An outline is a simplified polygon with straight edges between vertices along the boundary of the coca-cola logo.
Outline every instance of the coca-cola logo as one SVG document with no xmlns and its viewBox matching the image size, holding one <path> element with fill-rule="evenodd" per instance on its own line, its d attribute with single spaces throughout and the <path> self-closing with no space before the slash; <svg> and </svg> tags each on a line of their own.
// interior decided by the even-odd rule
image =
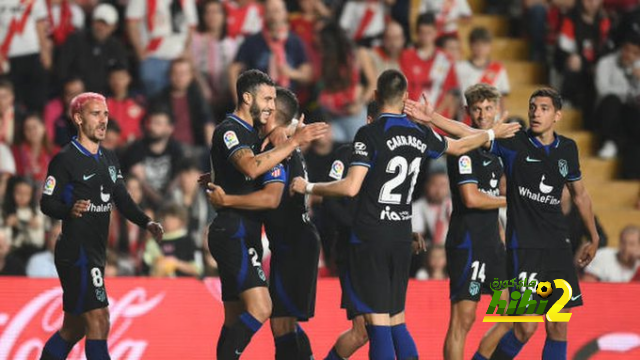
<svg viewBox="0 0 640 360">
<path fill-rule="evenodd" d="M 13 314 L 0 313 L 0 360 L 25 360 L 38 359 L 44 345 L 50 336 L 61 327 L 63 318 L 62 305 L 62 290 L 57 287 L 42 292 L 27 303 Z M 111 332 L 108 341 L 110 353 L 113 359 L 132 360 L 142 359 L 149 344 L 147 339 L 137 339 L 127 335 L 127 331 L 136 320 L 154 310 L 165 297 L 166 293 L 162 292 L 151 297 L 147 294 L 147 290 L 141 287 L 137 287 L 123 294 L 119 299 L 109 297 L 110 307 Z M 84 360 L 84 341 L 80 341 L 73 349 L 67 359 L 72 360 Z"/>
</svg>

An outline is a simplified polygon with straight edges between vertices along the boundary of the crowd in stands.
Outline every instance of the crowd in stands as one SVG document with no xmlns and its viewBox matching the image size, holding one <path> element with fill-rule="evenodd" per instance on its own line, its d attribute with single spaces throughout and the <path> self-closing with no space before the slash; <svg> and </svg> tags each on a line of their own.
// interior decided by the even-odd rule
<svg viewBox="0 0 640 360">
<path fill-rule="evenodd" d="M 106 95 L 110 119 L 103 147 L 117 152 L 131 198 L 153 218 L 161 220 L 166 232 L 160 243 L 113 211 L 109 239 L 108 275 L 192 276 L 216 275 L 216 266 L 207 249 L 207 225 L 216 214 L 196 180 L 209 168 L 208 154 L 214 129 L 235 108 L 235 82 L 242 70 L 259 69 L 270 75 L 278 85 L 289 87 L 298 96 L 307 120 L 330 122 L 333 134 L 304 149 L 311 181 L 324 181 L 331 170 L 332 154 L 339 144 L 351 142 L 358 128 L 366 123 L 367 105 L 373 98 L 376 78 L 385 69 L 400 69 L 407 75 L 411 99 L 426 96 L 440 114 L 466 122 L 462 92 L 477 81 L 495 85 L 505 98 L 504 111 L 512 88 L 505 65 L 492 57 L 492 33 L 479 26 L 461 38 L 458 25 L 470 22 L 473 15 L 467 0 L 295 0 L 129 0 L 125 1 L 93 0 L 11 0 L 0 3 L 0 275 L 55 276 L 53 253 L 61 222 L 47 218 L 37 208 L 50 159 L 77 133 L 69 118 L 68 107 L 73 96 L 88 90 Z M 582 111 L 585 128 L 597 134 L 602 143 L 597 156 L 621 159 L 624 178 L 640 178 L 640 62 L 640 6 L 637 1 L 591 0 L 485 0 L 486 12 L 512 17 L 511 34 L 531 41 L 531 60 L 548 64 L 550 83 L 560 89 L 569 106 Z M 445 240 L 452 206 L 446 168 L 438 162 L 425 164 L 415 192 L 413 226 L 430 244 L 428 252 L 415 256 L 412 271 L 418 279 L 446 279 Z M 626 281 L 640 278 L 640 230 L 631 225 L 620 234 L 620 249 L 604 249 L 586 270 L 585 280 Z M 570 202 L 562 205 L 569 222 L 574 249 L 579 246 L 586 231 Z M 323 243 L 325 275 L 333 275 L 334 244 Z M 325 235 L 331 226 L 323 220 L 322 201 L 314 198 L 314 218 Z M 470 57 L 463 56 L 463 43 L 469 43 Z M 602 245 L 606 245 L 606 232 L 600 228 Z"/>
</svg>

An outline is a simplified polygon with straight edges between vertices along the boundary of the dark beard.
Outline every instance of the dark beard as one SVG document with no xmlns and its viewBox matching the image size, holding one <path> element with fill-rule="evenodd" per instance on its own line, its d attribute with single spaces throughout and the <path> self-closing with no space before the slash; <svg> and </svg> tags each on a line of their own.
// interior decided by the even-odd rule
<svg viewBox="0 0 640 360">
<path fill-rule="evenodd" d="M 257 105 L 255 101 L 251 104 L 250 109 L 250 114 L 252 119 L 254 123 L 254 127 L 256 127 L 262 125 L 260 121 L 260 118 L 261 112 Z"/>
</svg>

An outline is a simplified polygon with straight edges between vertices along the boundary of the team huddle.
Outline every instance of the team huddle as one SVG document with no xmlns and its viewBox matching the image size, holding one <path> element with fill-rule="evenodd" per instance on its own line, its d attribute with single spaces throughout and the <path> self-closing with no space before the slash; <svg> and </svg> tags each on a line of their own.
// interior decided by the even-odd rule
<svg viewBox="0 0 640 360">
<path fill-rule="evenodd" d="M 212 171 L 199 179 L 218 215 L 209 227 L 208 246 L 219 267 L 225 316 L 216 349 L 218 359 L 238 359 L 260 327 L 269 319 L 278 359 L 314 359 L 310 340 L 299 323 L 314 317 L 320 238 L 309 217 L 308 196 L 345 199 L 340 204 L 348 214 L 337 248 L 343 307 L 353 326 L 339 336 L 325 360 L 347 359 L 369 341 L 369 359 L 419 359 L 415 341 L 405 323 L 405 304 L 412 252 L 425 248 L 424 241 L 411 231 L 412 194 L 423 162 L 446 155 L 454 206 L 446 246 L 450 286 L 451 314 L 443 352 L 444 359 L 463 359 L 466 336 L 474 322 L 478 302 L 482 293 L 492 293 L 489 284 L 493 279 L 564 279 L 571 285 L 573 295 L 563 311 L 583 304 L 559 199 L 566 185 L 591 235 L 592 243 L 582 247 L 576 255 L 580 266 L 586 266 L 594 256 L 598 241 L 590 199 L 582 183 L 576 142 L 554 133 L 554 123 L 561 120 L 562 99 L 554 89 L 539 89 L 529 97 L 529 130 L 519 129 L 521 125 L 498 120 L 500 95 L 494 87 L 483 84 L 473 85 L 464 92 L 472 127 L 437 114 L 424 95 L 419 101 L 409 99 L 407 79 L 399 70 L 387 70 L 378 77 L 374 103 L 368 106 L 368 124 L 358 130 L 352 145 L 338 149 L 335 159 L 345 165 L 342 172 L 331 171 L 324 183 L 308 183 L 305 161 L 300 149 L 330 131 L 326 123 L 304 124 L 295 95 L 258 70 L 242 72 L 236 83 L 237 109 L 215 128 L 210 156 Z M 63 235 L 56 247 L 56 264 L 64 292 L 64 324 L 46 344 L 41 359 L 65 359 L 74 344 L 87 335 L 87 359 L 109 359 L 106 343 L 109 328 L 106 295 L 103 280 L 106 229 L 99 237 L 91 236 L 107 224 L 112 199 L 127 218 L 161 238 L 163 228 L 143 214 L 126 193 L 115 156 L 99 147 L 106 128 L 106 104 L 99 94 L 83 94 L 72 102 L 72 117 L 80 133 L 51 163 L 42 201 L 43 213 L 63 220 Z M 497 323 L 483 338 L 472 359 L 514 359 L 537 329 L 537 323 Z M 567 359 L 567 323 L 545 322 L 547 336 L 542 359 Z M 261 229 L 264 224 L 272 256 L 268 280 L 262 267 Z M 507 206 L 506 244 L 501 241 L 498 209 Z M 563 292 L 557 291 L 547 299 L 552 305 Z M 438 135 L 435 126 L 452 137 Z M 502 299 L 509 299 L 508 290 L 502 290 Z"/>
</svg>

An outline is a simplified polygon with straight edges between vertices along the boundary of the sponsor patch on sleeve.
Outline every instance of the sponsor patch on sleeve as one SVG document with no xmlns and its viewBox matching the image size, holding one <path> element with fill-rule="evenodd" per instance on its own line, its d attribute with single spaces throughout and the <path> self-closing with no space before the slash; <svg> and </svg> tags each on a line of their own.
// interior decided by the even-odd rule
<svg viewBox="0 0 640 360">
<path fill-rule="evenodd" d="M 460 174 L 472 174 L 472 166 L 470 157 L 465 155 L 465 156 L 460 157 L 458 164 Z"/>
<path fill-rule="evenodd" d="M 339 160 L 335 160 L 332 165 L 331 168 L 329 176 L 330 177 L 337 180 L 341 180 L 344 172 L 344 166 L 343 162 Z"/>
<path fill-rule="evenodd" d="M 223 136 L 223 139 L 226 146 L 229 149 L 239 144 L 239 141 L 235 132 L 230 130 L 226 132 L 225 132 Z"/>
<path fill-rule="evenodd" d="M 361 142 L 355 142 L 354 146 L 355 152 L 358 155 L 364 156 L 368 156 L 368 153 L 367 148 L 365 143 Z"/>
<path fill-rule="evenodd" d="M 52 195 L 55 189 L 56 183 L 56 178 L 52 176 L 48 176 L 45 181 L 44 186 L 43 194 L 48 195 Z"/>
</svg>

